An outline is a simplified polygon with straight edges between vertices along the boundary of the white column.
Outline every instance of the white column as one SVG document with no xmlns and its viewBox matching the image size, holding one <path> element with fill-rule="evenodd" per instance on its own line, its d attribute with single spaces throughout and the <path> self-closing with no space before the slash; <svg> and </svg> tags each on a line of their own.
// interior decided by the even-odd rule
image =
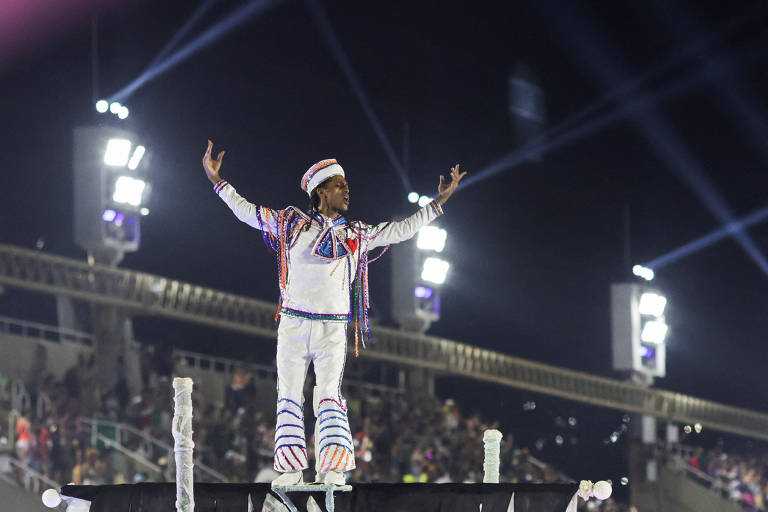
<svg viewBox="0 0 768 512">
<path fill-rule="evenodd" d="M 484 448 L 484 472 L 483 483 L 499 483 L 500 444 L 502 437 L 501 431 L 490 429 L 485 431 L 483 436 Z"/>
<path fill-rule="evenodd" d="M 193 381 L 189 378 L 173 378 L 174 396 L 174 415 L 172 425 L 172 432 L 174 439 L 174 446 L 176 469 L 177 498 L 175 503 L 177 512 L 194 512 L 193 471 L 193 455 L 194 443 L 192 439 L 192 403 L 191 396 Z"/>
</svg>

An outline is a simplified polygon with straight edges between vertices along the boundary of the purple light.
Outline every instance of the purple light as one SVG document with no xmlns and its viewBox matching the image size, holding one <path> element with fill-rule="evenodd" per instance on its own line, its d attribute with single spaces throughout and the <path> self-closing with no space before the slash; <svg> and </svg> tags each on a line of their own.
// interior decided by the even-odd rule
<svg viewBox="0 0 768 512">
<path fill-rule="evenodd" d="M 123 224 L 124 218 L 125 220 L 124 214 L 120 213 L 117 213 L 116 217 L 114 218 L 114 222 L 117 226 L 121 226 Z"/>
<path fill-rule="evenodd" d="M 427 299 L 431 298 L 433 294 L 433 290 L 431 288 L 422 286 L 417 286 L 414 291 L 415 297 L 420 298 Z"/>
<path fill-rule="evenodd" d="M 111 209 L 107 209 L 103 211 L 102 219 L 106 222 L 112 222 L 115 218 L 117 214 L 116 210 Z"/>
<path fill-rule="evenodd" d="M 655 353 L 654 349 L 651 348 L 645 345 L 641 345 L 639 348 L 639 351 L 641 358 L 650 358 L 654 357 Z"/>
</svg>

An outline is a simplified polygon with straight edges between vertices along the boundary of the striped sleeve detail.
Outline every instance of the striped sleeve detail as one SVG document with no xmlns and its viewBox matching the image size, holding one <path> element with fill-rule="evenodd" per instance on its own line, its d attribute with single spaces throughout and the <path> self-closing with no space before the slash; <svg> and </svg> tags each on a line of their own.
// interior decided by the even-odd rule
<svg viewBox="0 0 768 512">
<path fill-rule="evenodd" d="M 432 210 L 436 215 L 436 216 L 440 216 L 444 214 L 442 207 L 437 203 L 438 202 L 434 200 L 429 203 L 429 205 Z"/>
<path fill-rule="evenodd" d="M 221 191 L 228 183 L 226 180 L 221 180 L 215 184 L 214 187 L 214 192 L 218 195 Z"/>
</svg>

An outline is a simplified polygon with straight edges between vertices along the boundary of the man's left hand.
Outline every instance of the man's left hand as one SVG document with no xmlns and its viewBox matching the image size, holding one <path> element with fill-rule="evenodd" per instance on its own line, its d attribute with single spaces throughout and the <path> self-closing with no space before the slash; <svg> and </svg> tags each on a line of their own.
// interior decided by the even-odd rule
<svg viewBox="0 0 768 512">
<path fill-rule="evenodd" d="M 444 176 L 440 174 L 440 180 L 438 188 L 439 194 L 436 200 L 438 204 L 443 205 L 456 189 L 460 181 L 467 173 L 466 171 L 460 173 L 460 165 L 458 164 L 451 168 L 450 178 L 451 178 L 450 182 L 446 181 Z"/>
</svg>

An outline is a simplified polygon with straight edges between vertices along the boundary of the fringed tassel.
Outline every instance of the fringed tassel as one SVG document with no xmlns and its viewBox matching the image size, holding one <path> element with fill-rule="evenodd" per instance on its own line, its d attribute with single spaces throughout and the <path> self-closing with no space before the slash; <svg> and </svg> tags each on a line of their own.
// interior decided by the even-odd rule
<svg viewBox="0 0 768 512">
<path fill-rule="evenodd" d="M 277 325 L 282 307 L 283 299 L 285 295 L 287 283 L 288 257 L 288 238 L 286 216 L 288 209 L 280 211 L 278 225 L 278 242 L 279 252 L 278 256 L 279 278 L 280 297 L 275 317 L 275 322 Z"/>
</svg>

